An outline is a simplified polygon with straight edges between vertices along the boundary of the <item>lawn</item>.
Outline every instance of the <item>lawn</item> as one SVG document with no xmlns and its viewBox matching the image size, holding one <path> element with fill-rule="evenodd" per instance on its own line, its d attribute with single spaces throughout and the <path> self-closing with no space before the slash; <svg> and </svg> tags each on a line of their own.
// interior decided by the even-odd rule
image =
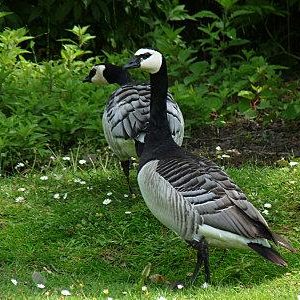
<svg viewBox="0 0 300 300">
<path fill-rule="evenodd" d="M 151 214 L 145 205 L 135 182 L 136 171 L 133 171 L 131 177 L 136 193 L 135 198 L 128 194 L 126 181 L 117 167 L 112 164 L 97 166 L 75 165 L 68 161 L 61 160 L 61 164 L 39 171 L 33 171 L 0 179 L 0 299 L 7 299 L 124 299 L 285 299 L 296 299 L 300 291 L 300 255 L 280 249 L 280 252 L 289 264 L 288 268 L 280 268 L 266 261 L 251 251 L 223 250 L 211 249 L 210 256 L 213 283 L 208 289 L 202 289 L 203 278 L 202 273 L 194 286 L 175 291 L 169 288 L 168 282 L 184 281 L 193 269 L 195 260 L 195 251 L 190 248 L 173 233 L 161 225 Z M 263 212 L 271 227 L 277 232 L 286 236 L 296 248 L 300 249 L 299 235 L 300 231 L 300 166 L 272 167 L 263 167 L 249 165 L 238 168 L 227 168 L 227 172 L 243 189 L 258 209 Z M 151 265 L 148 277 L 142 272 Z M 64 297 L 62 293 L 71 293 Z"/>
</svg>

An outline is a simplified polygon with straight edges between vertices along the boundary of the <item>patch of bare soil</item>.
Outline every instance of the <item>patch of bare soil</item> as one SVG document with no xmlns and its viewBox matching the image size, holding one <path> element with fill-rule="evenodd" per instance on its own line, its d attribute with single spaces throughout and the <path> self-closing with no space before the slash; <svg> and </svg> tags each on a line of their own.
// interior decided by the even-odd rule
<svg viewBox="0 0 300 300">
<path fill-rule="evenodd" d="M 218 128 L 213 126 L 205 126 L 192 131 L 191 138 L 187 138 L 184 146 L 188 149 L 196 154 L 205 156 L 215 160 L 222 159 L 225 164 L 238 165 L 248 162 L 254 162 L 260 164 L 272 164 L 283 158 L 287 160 L 292 159 L 296 157 L 300 157 L 300 122 L 296 122 L 287 124 L 283 123 L 275 123 L 265 126 L 251 121 L 230 124 L 222 128 Z"/>
</svg>

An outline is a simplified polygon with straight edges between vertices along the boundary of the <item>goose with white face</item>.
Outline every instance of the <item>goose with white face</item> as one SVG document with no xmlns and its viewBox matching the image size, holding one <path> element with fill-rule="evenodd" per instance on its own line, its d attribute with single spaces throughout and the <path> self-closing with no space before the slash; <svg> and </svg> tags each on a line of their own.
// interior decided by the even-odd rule
<svg viewBox="0 0 300 300">
<path fill-rule="evenodd" d="M 156 73 L 160 70 L 162 63 L 162 54 L 159 52 L 155 50 L 151 49 L 141 48 L 134 55 L 134 56 L 130 62 L 124 66 L 124 69 L 128 69 L 139 68 L 151 74 L 155 74 Z"/>
<path fill-rule="evenodd" d="M 104 72 L 106 68 L 107 67 L 103 64 L 98 64 L 100 65 L 95 65 L 90 71 L 90 72 L 87 77 L 82 81 L 85 82 L 90 82 L 95 84 L 102 85 L 108 84 L 108 82 L 104 75 Z"/>
</svg>

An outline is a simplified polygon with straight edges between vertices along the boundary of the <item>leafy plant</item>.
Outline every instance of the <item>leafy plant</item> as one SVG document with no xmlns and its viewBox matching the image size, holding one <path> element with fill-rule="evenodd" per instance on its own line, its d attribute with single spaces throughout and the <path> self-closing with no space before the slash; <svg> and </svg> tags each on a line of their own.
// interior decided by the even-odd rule
<svg viewBox="0 0 300 300">
<path fill-rule="evenodd" d="M 69 43 L 67 44 L 62 44 L 63 48 L 61 51 L 61 55 L 62 59 L 66 62 L 67 66 L 70 67 L 70 64 L 76 59 L 86 54 L 88 54 L 92 52 L 89 50 L 84 50 L 84 48 L 90 40 L 94 39 L 95 37 L 86 32 L 90 26 L 86 26 L 82 27 L 78 25 L 79 26 L 74 26 L 73 29 L 69 29 L 68 31 L 74 34 L 76 39 L 75 41 L 71 39 L 60 39 L 60 41 Z"/>
<path fill-rule="evenodd" d="M 167 57 L 170 80 L 170 89 L 184 114 L 187 130 L 206 124 L 223 125 L 238 118 L 252 119 L 266 123 L 276 120 L 300 120 L 299 81 L 285 83 L 281 76 L 282 66 L 270 63 L 266 58 L 250 48 L 252 46 L 243 39 L 237 25 L 241 18 L 253 16 L 252 8 L 241 9 L 235 1 L 218 1 L 223 8 L 223 14 L 205 10 L 191 15 L 179 1 L 157 1 L 159 19 L 156 14 L 144 14 L 139 21 L 152 30 L 143 35 L 144 41 L 152 42 L 148 45 L 160 49 Z M 6 27 L 0 34 L 0 169 L 11 173 L 18 162 L 29 162 L 38 165 L 54 151 L 66 152 L 73 148 L 88 149 L 92 152 L 106 144 L 101 126 L 101 115 L 108 97 L 117 88 L 113 86 L 97 87 L 92 85 L 82 84 L 81 80 L 86 76 L 93 64 L 108 61 L 122 66 L 134 52 L 125 48 L 121 53 L 112 53 L 103 49 L 99 57 L 90 57 L 83 62 L 84 57 L 90 54 L 91 42 L 95 42 L 95 37 L 89 33 L 90 26 L 77 26 L 68 31 L 73 37 L 62 39 L 61 57 L 56 60 L 45 61 L 38 63 L 38 56 L 33 63 L 29 58 L 30 52 L 34 54 L 39 51 L 35 39 L 23 28 L 10 30 Z M 185 37 L 188 22 L 193 25 L 198 38 L 189 44 Z M 132 75 L 143 82 L 149 80 L 137 71 Z M 152 7 L 148 1 L 142 9 L 143 13 L 151 11 Z M 130 14 L 131 5 L 125 13 Z M 200 20 L 200 29 L 196 29 Z"/>
<path fill-rule="evenodd" d="M 249 15 L 254 12 L 250 10 L 232 10 L 233 6 L 238 1 L 232 0 L 216 1 L 221 4 L 224 9 L 222 16 L 220 17 L 212 11 L 201 11 L 194 16 L 194 18 L 202 20 L 201 19 L 205 18 L 211 20 L 207 24 L 203 24 L 197 28 L 205 35 L 196 41 L 204 52 L 208 52 L 211 58 L 211 68 L 216 68 L 221 63 L 226 63 L 228 59 L 229 55 L 225 55 L 225 52 L 233 47 L 241 46 L 249 43 L 249 40 L 237 37 L 237 31 L 234 25 L 235 20 L 239 17 L 243 15 Z"/>
</svg>

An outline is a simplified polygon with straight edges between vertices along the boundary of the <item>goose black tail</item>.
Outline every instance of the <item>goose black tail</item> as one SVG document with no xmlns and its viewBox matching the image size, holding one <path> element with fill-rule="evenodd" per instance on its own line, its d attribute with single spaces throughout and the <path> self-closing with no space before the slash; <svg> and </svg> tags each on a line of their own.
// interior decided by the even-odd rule
<svg viewBox="0 0 300 300">
<path fill-rule="evenodd" d="M 291 245 L 287 239 L 275 233 L 272 233 L 273 239 L 275 243 L 281 245 L 283 247 L 284 247 L 290 251 L 294 253 L 298 251 L 297 250 L 291 246 Z"/>
<path fill-rule="evenodd" d="M 262 245 L 257 243 L 248 243 L 248 246 L 255 251 L 265 258 L 269 260 L 275 264 L 279 266 L 283 266 L 283 267 L 287 266 L 287 262 L 282 258 L 278 252 L 273 249 Z"/>
</svg>

